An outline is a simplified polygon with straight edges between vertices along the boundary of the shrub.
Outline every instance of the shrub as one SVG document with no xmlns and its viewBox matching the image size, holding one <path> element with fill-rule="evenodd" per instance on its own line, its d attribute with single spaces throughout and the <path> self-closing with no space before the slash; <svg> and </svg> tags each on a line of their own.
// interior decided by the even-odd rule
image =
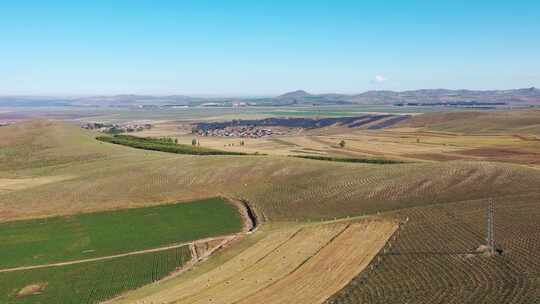
<svg viewBox="0 0 540 304">
<path fill-rule="evenodd" d="M 383 159 L 377 158 L 379 159 L 371 158 L 343 158 L 337 157 L 321 156 L 317 156 L 291 155 L 291 157 L 303 158 L 308 159 L 327 161 L 346 162 L 355 163 L 359 163 L 382 164 L 399 164 L 404 163 L 401 161 L 391 160 L 387 159 Z"/>
</svg>

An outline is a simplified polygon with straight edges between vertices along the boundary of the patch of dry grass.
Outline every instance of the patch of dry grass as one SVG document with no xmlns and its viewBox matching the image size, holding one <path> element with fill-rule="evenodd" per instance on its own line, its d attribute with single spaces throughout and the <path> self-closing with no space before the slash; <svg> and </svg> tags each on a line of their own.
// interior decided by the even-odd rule
<svg viewBox="0 0 540 304">
<path fill-rule="evenodd" d="M 24 287 L 17 292 L 16 297 L 20 298 L 36 294 L 41 292 L 46 288 L 48 284 L 46 283 L 34 283 L 36 284 L 31 284 Z"/>
</svg>

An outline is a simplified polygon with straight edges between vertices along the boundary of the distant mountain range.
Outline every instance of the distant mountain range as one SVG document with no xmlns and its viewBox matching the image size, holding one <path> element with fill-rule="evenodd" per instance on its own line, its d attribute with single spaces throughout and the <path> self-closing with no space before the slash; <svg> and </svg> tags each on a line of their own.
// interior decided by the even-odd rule
<svg viewBox="0 0 540 304">
<path fill-rule="evenodd" d="M 316 105 L 385 105 L 408 106 L 433 105 L 540 105 L 540 89 L 532 87 L 528 88 L 507 90 L 459 90 L 437 89 L 426 89 L 396 92 L 397 91 L 369 91 L 359 94 L 352 95 L 331 93 L 327 94 L 311 94 L 302 90 L 293 91 L 275 97 L 257 98 L 205 98 L 180 95 L 161 96 L 141 95 L 122 95 L 67 98 L 54 97 L 0 96 L 0 106 L 8 107 L 21 106 L 93 106 L 116 107 L 163 107 L 186 106 L 289 106 Z"/>
<path fill-rule="evenodd" d="M 484 91 L 476 90 L 427 89 L 397 92 L 395 91 L 369 91 L 359 94 L 352 95 L 338 94 L 310 94 L 301 90 L 287 93 L 270 99 L 275 100 L 281 103 L 293 103 L 304 104 L 308 103 L 325 104 L 343 104 L 341 103 L 356 104 L 403 105 L 411 104 L 415 105 L 424 104 L 447 104 L 466 103 L 489 104 L 540 104 L 540 89 L 531 88 L 508 90 L 488 90 Z"/>
</svg>

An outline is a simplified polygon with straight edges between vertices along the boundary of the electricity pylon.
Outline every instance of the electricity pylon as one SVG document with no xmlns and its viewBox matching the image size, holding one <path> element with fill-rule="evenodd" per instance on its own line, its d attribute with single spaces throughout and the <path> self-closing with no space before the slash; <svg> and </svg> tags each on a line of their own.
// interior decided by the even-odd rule
<svg viewBox="0 0 540 304">
<path fill-rule="evenodd" d="M 494 231 L 493 226 L 494 228 L 494 208 L 493 199 L 489 199 L 489 205 L 487 209 L 487 215 L 486 213 L 487 223 L 487 232 L 486 239 L 487 245 L 489 249 L 490 254 L 493 255 L 495 254 L 495 248 Z"/>
</svg>

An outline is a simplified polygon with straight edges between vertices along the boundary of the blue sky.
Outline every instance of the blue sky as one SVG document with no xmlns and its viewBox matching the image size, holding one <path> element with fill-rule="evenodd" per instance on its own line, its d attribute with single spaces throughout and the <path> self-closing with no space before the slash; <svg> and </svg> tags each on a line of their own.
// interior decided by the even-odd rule
<svg viewBox="0 0 540 304">
<path fill-rule="evenodd" d="M 269 95 L 300 89 L 315 93 L 330 92 L 353 93 L 376 89 L 400 90 L 426 88 L 499 89 L 540 86 L 540 1 L 442 1 L 315 1 L 269 1 L 263 0 L 241 1 L 207 1 L 203 0 L 149 1 L 31 1 L 0 1 L 0 94 L 59 95 L 124 94 Z"/>
</svg>

